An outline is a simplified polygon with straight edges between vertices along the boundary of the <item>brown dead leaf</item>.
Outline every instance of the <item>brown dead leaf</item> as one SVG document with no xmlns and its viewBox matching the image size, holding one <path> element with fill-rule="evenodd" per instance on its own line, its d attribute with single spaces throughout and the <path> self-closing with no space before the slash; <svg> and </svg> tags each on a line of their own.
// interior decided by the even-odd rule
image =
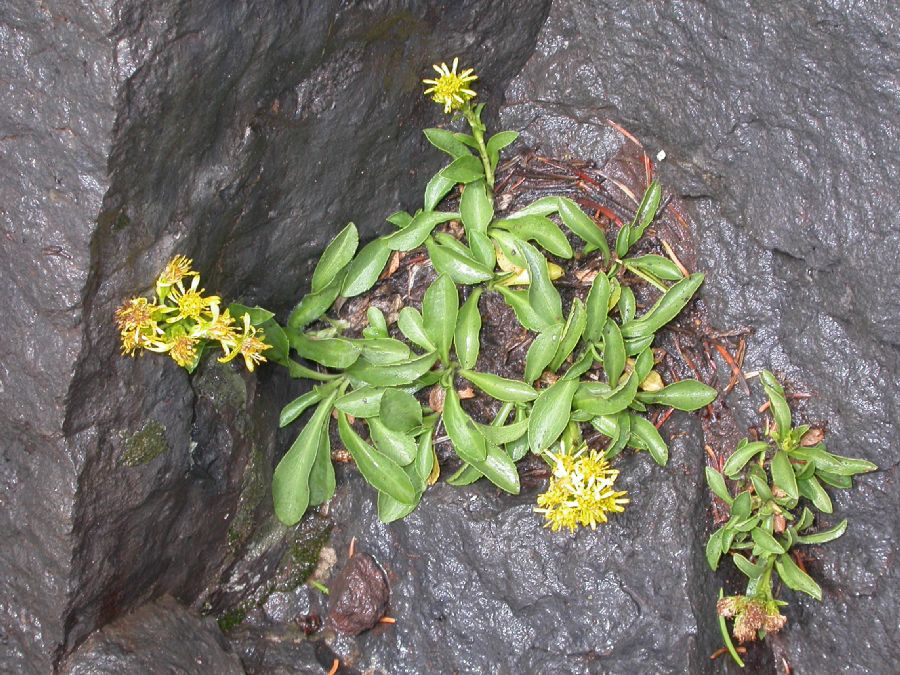
<svg viewBox="0 0 900 675">
<path fill-rule="evenodd" d="M 434 413 L 441 413 L 443 409 L 445 394 L 445 390 L 439 385 L 434 385 L 429 392 L 428 401 L 429 406 Z"/>
<path fill-rule="evenodd" d="M 800 442 L 801 446 L 806 447 L 814 446 L 822 442 L 825 437 L 825 432 L 822 428 L 813 427 L 802 437 Z"/>
<path fill-rule="evenodd" d="M 470 387 L 466 387 L 466 388 L 458 391 L 459 397 L 462 400 L 472 399 L 475 395 L 474 390 Z"/>
</svg>

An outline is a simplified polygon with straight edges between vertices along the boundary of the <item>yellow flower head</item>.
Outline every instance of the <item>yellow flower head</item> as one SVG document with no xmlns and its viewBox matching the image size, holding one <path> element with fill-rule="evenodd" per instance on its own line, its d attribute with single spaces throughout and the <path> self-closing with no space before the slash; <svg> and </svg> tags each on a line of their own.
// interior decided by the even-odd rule
<svg viewBox="0 0 900 675">
<path fill-rule="evenodd" d="M 466 85 L 478 79 L 471 68 L 457 74 L 458 58 L 454 58 L 452 68 L 448 68 L 446 63 L 433 66 L 439 76 L 435 79 L 426 79 L 422 82 L 431 86 L 423 92 L 431 97 L 433 101 L 444 106 L 444 112 L 448 114 L 454 110 L 459 110 L 471 99 L 478 95 Z"/>
<path fill-rule="evenodd" d="M 234 318 L 230 315 L 230 311 L 226 308 L 224 312 L 220 313 L 218 303 L 211 306 L 212 317 L 209 321 L 200 323 L 191 333 L 193 337 L 215 340 L 223 343 L 223 348 L 234 345 L 237 341 L 238 337 L 236 330 L 234 326 L 235 322 Z"/>
<path fill-rule="evenodd" d="M 199 275 L 194 275 L 190 288 L 186 288 L 181 281 L 177 282 L 170 297 L 175 304 L 178 310 L 176 315 L 168 319 L 168 323 L 174 323 L 184 319 L 190 319 L 197 321 L 211 317 L 211 308 L 221 303 L 221 299 L 217 296 L 203 297 L 204 289 L 197 290 L 200 280 Z"/>
<path fill-rule="evenodd" d="M 180 366 L 186 368 L 190 368 L 194 363 L 197 357 L 196 347 L 197 340 L 188 335 L 185 335 L 176 337 L 172 340 L 169 352 L 172 359 Z"/>
<path fill-rule="evenodd" d="M 223 342 L 222 346 L 227 354 L 218 360 L 224 363 L 232 360 L 239 354 L 243 357 L 248 371 L 253 372 L 257 364 L 268 361 L 261 353 L 272 347 L 264 342 L 265 335 L 262 331 L 251 325 L 249 314 L 243 314 L 243 333 L 236 336 L 234 343 Z"/>
<path fill-rule="evenodd" d="M 157 283 L 157 288 L 168 288 L 183 280 L 186 276 L 198 276 L 198 273 L 192 270 L 192 260 L 182 255 L 177 255 L 167 265 L 158 278 Z"/>
<path fill-rule="evenodd" d="M 137 349 L 148 347 L 157 334 L 161 332 L 157 324 L 158 315 L 165 313 L 166 308 L 159 306 L 143 297 L 136 297 L 127 301 L 115 311 L 115 320 L 120 332 L 123 355 L 134 356 Z"/>
<path fill-rule="evenodd" d="M 538 496 L 536 512 L 544 514 L 547 521 L 545 525 L 555 531 L 566 528 L 573 532 L 580 526 L 589 526 L 594 530 L 597 524 L 608 522 L 607 513 L 621 513 L 629 502 L 626 491 L 614 491 L 613 485 L 620 472 L 610 468 L 606 459 L 596 451 L 586 452 L 586 446 L 573 455 L 564 453 L 546 453 L 553 462 L 553 473 L 547 491 Z"/>
<path fill-rule="evenodd" d="M 120 331 L 125 331 L 148 326 L 153 320 L 153 313 L 157 308 L 154 301 L 149 301 L 143 297 L 136 297 L 127 301 L 115 311 L 115 320 Z"/>
</svg>

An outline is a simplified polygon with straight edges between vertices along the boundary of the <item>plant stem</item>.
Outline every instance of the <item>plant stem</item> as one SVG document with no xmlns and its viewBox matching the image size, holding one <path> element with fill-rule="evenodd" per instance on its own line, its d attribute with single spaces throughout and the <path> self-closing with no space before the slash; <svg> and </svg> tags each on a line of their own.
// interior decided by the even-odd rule
<svg viewBox="0 0 900 675">
<path fill-rule="evenodd" d="M 467 104 L 462 111 L 472 131 L 472 134 L 476 141 L 483 166 L 485 175 L 485 180 L 489 188 L 493 191 L 494 183 L 494 176 L 484 139 L 484 127 L 475 111 Z"/>
<path fill-rule="evenodd" d="M 726 647 L 734 661 L 740 667 L 744 669 L 745 665 L 744 663 L 738 654 L 734 646 L 726 624 L 725 617 L 719 614 L 718 619 L 721 633 Z M 722 599 L 724 595 L 724 589 L 720 588 L 719 599 Z"/>
</svg>

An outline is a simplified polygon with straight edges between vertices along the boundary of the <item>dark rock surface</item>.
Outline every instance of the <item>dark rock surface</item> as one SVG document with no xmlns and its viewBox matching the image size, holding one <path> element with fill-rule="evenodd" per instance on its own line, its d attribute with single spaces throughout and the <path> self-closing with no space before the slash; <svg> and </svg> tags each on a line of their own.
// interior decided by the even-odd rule
<svg viewBox="0 0 900 675">
<path fill-rule="evenodd" d="M 788 627 L 772 643 L 778 665 L 782 658 L 798 672 L 888 672 L 900 603 L 900 578 L 895 563 L 900 539 L 897 486 L 900 355 L 900 278 L 897 274 L 900 228 L 892 187 L 900 184 L 900 163 L 895 150 L 900 140 L 900 45 L 896 33 L 900 12 L 896 3 L 814 3 L 686 2 L 677 4 L 557 0 L 532 59 L 508 91 L 504 126 L 525 130 L 524 140 L 550 153 L 566 153 L 603 162 L 620 137 L 604 122 L 611 118 L 639 136 L 652 155 L 665 149 L 660 180 L 690 203 L 706 283 L 702 291 L 711 319 L 722 329 L 753 325 L 746 361 L 748 370 L 767 366 L 786 376 L 795 389 L 814 394 L 801 411 L 805 420 L 828 420 L 828 449 L 876 462 L 883 471 L 856 479 L 854 489 L 835 497 L 835 520 L 848 516 L 851 525 L 841 540 L 815 550 L 811 571 L 825 589 L 824 603 L 789 594 Z M 743 414 L 741 426 L 755 423 L 757 398 L 734 394 L 730 404 Z M 695 599 L 697 612 L 712 613 L 717 583 L 703 588 Z"/>
<path fill-rule="evenodd" d="M 0 671 L 43 672 L 94 629 L 164 592 L 198 604 L 216 603 L 215 586 L 230 574 L 242 552 L 229 551 L 229 536 L 247 550 L 256 540 L 231 528 L 251 498 L 247 474 L 273 462 L 272 417 L 285 397 L 286 382 L 267 374 L 259 390 L 252 379 L 210 374 L 211 394 L 163 358 L 120 358 L 111 313 L 124 298 L 148 291 L 161 267 L 175 252 L 193 257 L 208 290 L 287 311 L 307 282 L 311 257 L 352 217 L 369 234 L 439 162 L 418 132 L 438 115 L 419 93 L 426 64 L 449 57 L 448 45 L 484 74 L 483 99 L 494 102 L 531 52 L 549 3 L 471 2 L 273 3 L 263 0 L 228 3 L 186 0 L 101 2 L 9 0 L 0 10 L 0 198 L 0 282 L 0 308 L 7 320 L 0 356 L 0 434 L 4 439 L 0 469 L 0 525 L 6 541 L 0 552 Z M 247 571 L 244 592 L 251 595 L 288 541 L 277 531 L 268 540 L 271 556 L 253 548 L 260 566 Z M 253 523 L 267 523 L 267 498 L 248 516 Z"/>
<path fill-rule="evenodd" d="M 167 596 L 143 606 L 96 632 L 67 659 L 60 670 L 67 675 L 140 675 L 148 673 L 166 673 L 236 675 L 244 672 L 239 658 L 230 649 L 215 621 L 210 618 L 202 618 Z"/>
</svg>

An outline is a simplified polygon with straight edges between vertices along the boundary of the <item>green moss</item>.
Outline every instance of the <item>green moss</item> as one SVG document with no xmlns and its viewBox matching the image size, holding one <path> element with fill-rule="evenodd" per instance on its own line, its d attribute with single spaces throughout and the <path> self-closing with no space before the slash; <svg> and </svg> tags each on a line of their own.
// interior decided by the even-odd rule
<svg viewBox="0 0 900 675">
<path fill-rule="evenodd" d="M 171 449 L 165 435 L 165 428 L 155 420 L 151 420 L 144 425 L 142 429 L 125 440 L 125 451 L 121 455 L 121 462 L 124 466 L 133 467 L 146 464 Z"/>
<path fill-rule="evenodd" d="M 284 555 L 277 574 L 276 590 L 283 592 L 294 590 L 305 582 L 314 572 L 318 564 L 322 548 L 328 543 L 331 532 L 331 526 L 322 519 L 314 517 L 307 519 L 297 532 L 294 540 Z"/>
<path fill-rule="evenodd" d="M 228 544 L 233 552 L 244 543 L 251 535 L 255 524 L 254 515 L 257 508 L 268 493 L 269 477 L 266 468 L 266 458 L 259 449 L 254 448 L 251 453 L 243 477 L 241 491 L 234 516 L 228 532 Z"/>
<path fill-rule="evenodd" d="M 238 626 L 246 619 L 246 611 L 241 608 L 237 608 L 225 612 L 218 618 L 217 622 L 222 632 L 226 633 Z"/>
</svg>

